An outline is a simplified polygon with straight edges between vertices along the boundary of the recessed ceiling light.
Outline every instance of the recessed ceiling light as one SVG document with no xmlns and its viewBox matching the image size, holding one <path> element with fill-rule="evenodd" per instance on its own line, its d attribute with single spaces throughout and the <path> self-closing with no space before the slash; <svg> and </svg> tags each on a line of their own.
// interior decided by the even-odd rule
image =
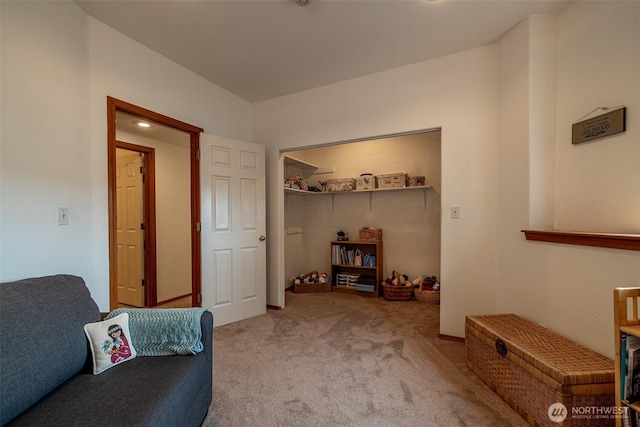
<svg viewBox="0 0 640 427">
<path fill-rule="evenodd" d="M 133 123 L 138 126 L 144 128 L 150 128 L 151 126 L 152 125 L 146 122 L 140 121 L 134 121 Z"/>
</svg>

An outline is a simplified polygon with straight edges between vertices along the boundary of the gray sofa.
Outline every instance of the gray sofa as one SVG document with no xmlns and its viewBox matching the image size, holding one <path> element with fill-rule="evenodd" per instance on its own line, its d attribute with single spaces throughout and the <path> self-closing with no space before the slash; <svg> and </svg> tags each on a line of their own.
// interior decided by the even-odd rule
<svg viewBox="0 0 640 427">
<path fill-rule="evenodd" d="M 21 426 L 198 426 L 204 419 L 212 400 L 212 348 L 213 316 L 208 310 L 200 318 L 204 350 L 196 355 L 181 356 L 137 357 L 113 367 L 98 375 L 92 375 L 92 357 L 83 328 L 85 324 L 101 320 L 101 313 L 81 278 L 67 275 L 57 275 L 0 284 L 0 425 Z"/>
</svg>

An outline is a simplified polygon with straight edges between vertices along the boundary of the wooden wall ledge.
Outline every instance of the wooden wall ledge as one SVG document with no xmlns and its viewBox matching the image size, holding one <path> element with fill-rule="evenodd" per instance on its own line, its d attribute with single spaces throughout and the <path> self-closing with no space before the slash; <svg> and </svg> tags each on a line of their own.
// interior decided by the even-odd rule
<svg viewBox="0 0 640 427">
<path fill-rule="evenodd" d="M 602 233 L 592 233 L 563 231 L 525 230 L 521 230 L 525 235 L 527 240 L 588 246 L 592 246 L 619 249 L 640 251 L 640 234 L 624 234 Z"/>
</svg>

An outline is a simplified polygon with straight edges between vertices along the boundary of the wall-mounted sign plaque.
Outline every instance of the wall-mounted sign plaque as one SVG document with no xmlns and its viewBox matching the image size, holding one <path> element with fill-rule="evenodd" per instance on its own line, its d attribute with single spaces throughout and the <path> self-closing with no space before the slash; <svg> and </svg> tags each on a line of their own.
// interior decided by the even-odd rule
<svg viewBox="0 0 640 427">
<path fill-rule="evenodd" d="M 626 108 L 622 107 L 612 111 L 607 111 L 606 113 L 572 124 L 572 144 L 576 144 L 593 140 L 625 131 L 626 129 Z"/>
</svg>

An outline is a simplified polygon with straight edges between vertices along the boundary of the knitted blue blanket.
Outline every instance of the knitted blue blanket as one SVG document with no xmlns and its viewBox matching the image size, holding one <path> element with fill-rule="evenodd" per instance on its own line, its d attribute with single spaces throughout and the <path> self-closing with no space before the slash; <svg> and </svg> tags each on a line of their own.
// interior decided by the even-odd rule
<svg viewBox="0 0 640 427">
<path fill-rule="evenodd" d="M 159 309 L 130 309 L 120 308 L 114 310 L 107 315 L 105 319 L 111 318 L 123 313 L 129 313 L 129 327 L 132 345 L 136 350 L 138 356 L 159 356 L 196 354 L 204 349 L 201 340 L 200 318 L 207 308 L 181 308 Z"/>
</svg>

